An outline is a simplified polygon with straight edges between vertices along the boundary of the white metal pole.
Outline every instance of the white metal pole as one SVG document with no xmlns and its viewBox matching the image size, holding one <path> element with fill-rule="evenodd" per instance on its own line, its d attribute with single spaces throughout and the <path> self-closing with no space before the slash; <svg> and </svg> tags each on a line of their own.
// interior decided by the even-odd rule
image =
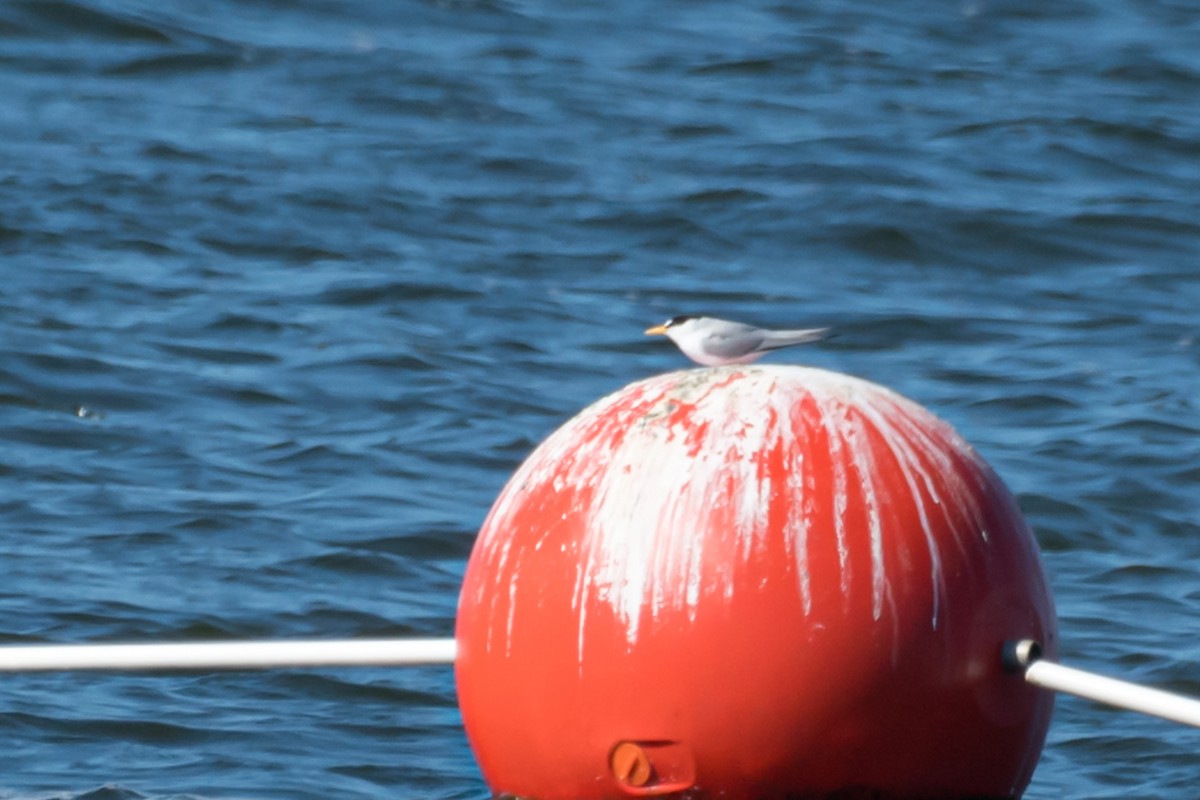
<svg viewBox="0 0 1200 800">
<path fill-rule="evenodd" d="M 1040 659 L 1040 647 L 1029 639 L 1006 646 L 1005 663 L 1024 672 L 1024 678 L 1028 683 L 1051 690 L 1071 694 L 1116 707 L 1139 712 L 1200 728 L 1200 700 L 1104 676 Z"/>
<path fill-rule="evenodd" d="M 457 656 L 455 639 L 355 639 L 349 640 L 265 641 L 226 641 L 197 643 L 137 644 L 0 645 L 0 672 L 87 670 L 197 670 L 220 669 L 239 670 L 299 667 L 415 666 L 452 664 Z"/>
</svg>

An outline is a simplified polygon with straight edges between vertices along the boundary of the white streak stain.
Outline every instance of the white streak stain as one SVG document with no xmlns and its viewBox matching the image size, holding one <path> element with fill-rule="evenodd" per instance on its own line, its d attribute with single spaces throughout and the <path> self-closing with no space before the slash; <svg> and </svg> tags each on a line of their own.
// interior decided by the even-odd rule
<svg viewBox="0 0 1200 800">
<path fill-rule="evenodd" d="M 786 450 L 791 456 L 790 468 L 791 482 L 793 486 L 800 487 L 800 495 L 789 505 L 785 531 L 785 549 L 794 561 L 803 608 L 806 616 L 812 613 L 813 600 L 808 562 L 808 519 L 813 510 L 813 476 L 806 469 L 803 449 L 797 446 L 793 446 Z"/>
<path fill-rule="evenodd" d="M 965 559 L 967 552 L 960 530 L 963 526 L 954 517 L 967 510 L 976 528 L 983 529 L 982 513 L 974 494 L 961 483 L 955 461 L 946 449 L 948 444 L 944 439 L 940 442 L 934 439 L 930 431 L 931 425 L 918 425 L 910 413 L 905 413 L 906 409 L 896 406 L 889 418 L 893 420 L 904 435 L 919 443 L 924 455 L 937 466 L 937 474 L 943 477 L 941 484 L 952 496 L 953 503 L 941 502 L 937 494 L 930 490 L 932 496 L 960 554 Z M 929 475 L 923 472 L 928 487 Z M 933 420 L 937 425 L 941 426 L 941 421 Z"/>
<path fill-rule="evenodd" d="M 847 419 L 847 437 L 851 445 L 849 449 L 854 467 L 859 478 L 868 521 L 872 568 L 872 618 L 877 621 L 882 617 L 885 595 L 891 599 L 891 586 L 888 580 L 883 548 L 884 536 L 880 508 L 876 490 L 876 475 L 874 461 L 861 419 L 857 416 Z"/>
<path fill-rule="evenodd" d="M 947 425 L 939 420 L 936 425 L 920 426 L 908 418 L 907 423 L 912 435 L 927 442 L 927 449 L 936 456 L 944 473 L 961 477 L 965 473 L 970 486 L 958 481 L 954 484 L 956 509 L 966 509 L 970 514 L 970 521 L 979 532 L 982 539 L 986 541 L 986 515 L 979 499 L 989 494 L 989 481 L 996 481 L 990 469 L 964 440 Z M 966 463 L 966 469 L 956 469 L 955 454 Z M 938 439 L 933 438 L 936 432 Z"/>
<path fill-rule="evenodd" d="M 506 657 L 511 656 L 512 629 L 515 616 L 515 609 L 517 593 L 517 582 L 512 580 L 509 584 L 508 600 L 509 608 L 509 613 L 506 620 L 506 630 L 505 653 Z"/>
<path fill-rule="evenodd" d="M 887 389 L 847 376 L 803 367 L 746 367 L 697 370 L 654 377 L 596 402 L 549 437 L 516 472 L 486 519 L 477 548 L 498 582 L 478 587 L 475 601 L 503 619 L 504 652 L 509 652 L 518 600 L 518 579 L 523 561 L 547 550 L 545 531 L 526 532 L 512 526 L 534 518 L 523 505 L 547 494 L 572 493 L 563 530 L 580 532 L 570 545 L 577 560 L 570 600 L 578 619 L 577 647 L 581 666 L 590 606 L 607 605 L 622 623 L 627 643 L 632 647 L 652 622 L 667 611 L 681 610 L 695 622 L 707 595 L 734 596 L 740 564 L 753 562 L 778 535 L 797 574 L 797 590 L 804 614 L 811 615 L 820 596 L 813 582 L 837 580 L 843 614 L 854 586 L 851 564 L 852 532 L 848 527 L 851 479 L 856 478 L 868 525 L 872 619 L 891 617 L 893 642 L 900 633 L 887 560 L 888 531 L 883 516 L 891 500 L 878 475 L 868 429 L 873 428 L 895 459 L 916 507 L 929 556 L 933 596 L 932 628 L 937 629 L 945 588 L 941 554 L 920 491 L 949 515 L 930 465 L 941 475 L 956 475 L 954 456 L 940 452 L 948 447 L 975 464 L 978 459 L 947 425 Z M 839 576 L 811 575 L 808 563 L 811 538 L 830 533 L 813 528 L 812 516 L 831 503 Z M 819 482 L 804 455 L 812 432 L 821 431 L 829 442 L 832 487 L 824 497 L 815 496 Z M 983 526 L 977 495 L 956 478 L 948 478 L 955 502 Z M 788 498 L 781 532 L 769 530 L 770 508 L 774 497 Z M 783 453 L 783 472 L 773 472 L 769 459 L 775 450 Z M 818 413 L 815 420 L 797 411 L 808 397 Z M 988 476 L 967 470 L 978 491 Z M 494 646 L 489 625 L 487 650 Z"/>
<path fill-rule="evenodd" d="M 847 410 L 838 396 L 816 397 L 828 443 L 833 480 L 833 493 L 835 536 L 839 565 L 840 587 L 844 605 L 848 605 L 851 591 L 851 574 L 845 517 L 848 506 L 848 484 L 844 449 L 845 435 L 844 426 Z"/>
<path fill-rule="evenodd" d="M 945 589 L 940 552 L 914 474 L 920 475 L 930 501 L 936 504 L 941 503 L 938 491 L 924 467 L 913 443 L 906 439 L 891 422 L 892 416 L 883 414 L 873 407 L 864 407 L 863 412 L 882 435 L 882 439 L 902 467 L 900 471 L 913 500 L 927 547 L 930 563 L 930 575 L 933 588 L 931 625 L 937 630 L 941 596 Z"/>
</svg>

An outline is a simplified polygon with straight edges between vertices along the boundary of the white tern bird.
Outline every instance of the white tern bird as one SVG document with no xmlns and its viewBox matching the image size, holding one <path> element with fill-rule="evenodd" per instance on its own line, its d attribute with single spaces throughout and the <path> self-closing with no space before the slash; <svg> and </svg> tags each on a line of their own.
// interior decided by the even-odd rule
<svg viewBox="0 0 1200 800">
<path fill-rule="evenodd" d="M 672 340 L 686 356 L 697 363 L 708 366 L 751 363 L 772 350 L 820 340 L 829 336 L 830 328 L 787 330 L 773 330 L 758 328 L 747 324 L 702 316 L 679 315 L 645 331 L 647 335 L 662 334 Z"/>
</svg>

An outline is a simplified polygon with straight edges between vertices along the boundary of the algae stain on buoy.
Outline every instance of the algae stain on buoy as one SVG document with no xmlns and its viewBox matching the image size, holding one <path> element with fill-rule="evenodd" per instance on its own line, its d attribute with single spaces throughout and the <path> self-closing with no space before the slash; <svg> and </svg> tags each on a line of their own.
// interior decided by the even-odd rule
<svg viewBox="0 0 1200 800">
<path fill-rule="evenodd" d="M 1000 653 L 1005 640 L 1031 637 L 1055 650 L 1054 608 L 1033 539 L 1010 493 L 986 463 L 941 419 L 885 388 L 848 376 L 809 368 L 768 366 L 690 370 L 640 381 L 592 405 L 551 435 L 512 476 L 483 525 L 467 568 L 459 607 L 457 683 L 466 732 L 492 791 L 545 800 L 673 795 L 759 800 L 863 790 L 881 798 L 1010 798 L 1019 796 L 1032 776 L 1049 720 L 1053 698 L 1002 672 Z"/>
</svg>

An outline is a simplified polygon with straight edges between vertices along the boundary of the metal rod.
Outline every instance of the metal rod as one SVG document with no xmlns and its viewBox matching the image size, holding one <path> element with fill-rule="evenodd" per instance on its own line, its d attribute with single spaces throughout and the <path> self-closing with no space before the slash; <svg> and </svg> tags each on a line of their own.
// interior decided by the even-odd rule
<svg viewBox="0 0 1200 800">
<path fill-rule="evenodd" d="M 228 641 L 197 643 L 145 644 L 0 645 L 0 672 L 92 670 L 204 670 L 214 669 L 243 670 L 300 667 L 414 666 L 452 664 L 457 656 L 455 639 L 355 639 L 351 640 L 267 641 Z"/>
<path fill-rule="evenodd" d="M 1005 663 L 1010 669 L 1023 670 L 1025 680 L 1030 684 L 1055 691 L 1067 693 L 1116 707 L 1139 712 L 1200 728 L 1200 700 L 1116 679 L 1042 660 L 1040 646 L 1030 639 L 1005 645 Z"/>
</svg>

